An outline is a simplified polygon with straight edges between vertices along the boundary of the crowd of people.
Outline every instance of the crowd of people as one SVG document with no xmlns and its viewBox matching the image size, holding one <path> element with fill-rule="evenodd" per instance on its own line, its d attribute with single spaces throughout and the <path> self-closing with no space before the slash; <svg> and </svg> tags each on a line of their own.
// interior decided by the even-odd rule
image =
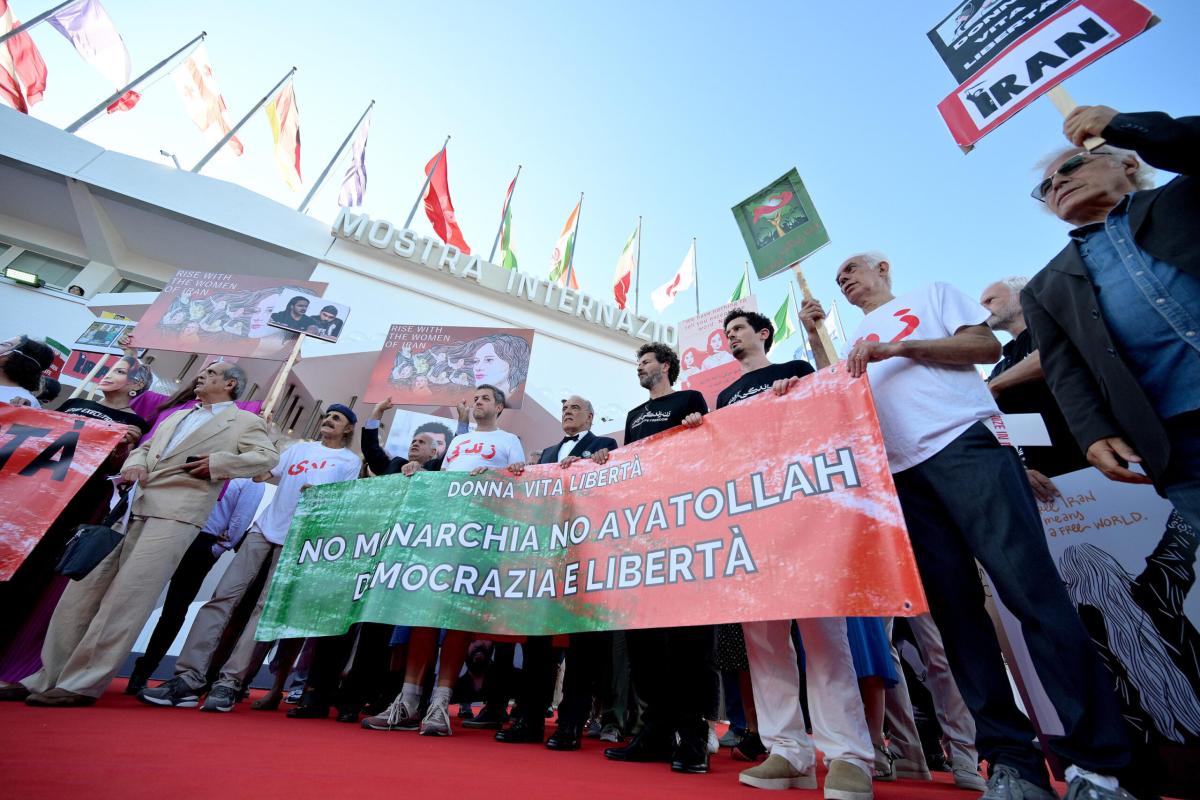
<svg viewBox="0 0 1200 800">
<path fill-rule="evenodd" d="M 1066 246 L 1036 276 L 998 279 L 976 299 L 941 281 L 894 295 L 895 267 L 880 252 L 850 254 L 837 269 L 836 286 L 864 314 L 842 359 L 851 377 L 870 380 L 889 464 L 931 611 L 909 620 L 822 618 L 527 637 L 518 641 L 470 632 L 361 623 L 340 636 L 277 643 L 276 686 L 254 708 L 278 708 L 289 671 L 305 674 L 291 717 L 358 723 L 365 730 L 451 736 L 455 703 L 462 727 L 496 730 L 495 741 L 575 751 L 588 736 L 605 741 L 604 757 L 617 762 L 663 762 L 679 773 L 704 773 L 723 744 L 747 764 L 738 781 L 760 789 L 818 788 L 817 754 L 824 758 L 824 798 L 871 800 L 876 781 L 930 780 L 932 770 L 947 770 L 956 785 L 991 800 L 1055 799 L 1044 746 L 1065 770 L 1069 800 L 1158 796 L 1157 744 L 1200 740 L 1200 725 L 1181 712 L 1166 732 L 1129 697 L 1136 688 L 1149 708 L 1162 701 L 1137 666 L 1126 668 L 1114 654 L 1139 649 L 1114 640 L 1104 613 L 1081 588 L 1060 574 L 1050 556 L 1035 500 L 1055 497 L 1054 478 L 1092 465 L 1113 481 L 1151 484 L 1172 503 L 1173 568 L 1192 576 L 1200 518 L 1200 251 L 1187 221 L 1200 219 L 1200 189 L 1194 177 L 1200 119 L 1080 107 L 1064 123 L 1071 146 L 1049 157 L 1032 195 L 1071 228 Z M 315 440 L 280 449 L 279 431 L 238 402 L 247 381 L 236 363 L 213 362 L 175 397 L 146 401 L 150 371 L 129 354 L 103 377 L 99 400 L 69 399 L 56 410 L 125 426 L 124 443 L 68 506 L 5 591 L 0 697 L 42 707 L 91 705 L 104 693 L 169 585 L 162 614 L 125 690 L 149 706 L 232 712 L 272 646 L 254 641 L 256 623 L 299 497 L 313 485 L 430 470 L 522 474 L 527 464 L 605 464 L 613 451 L 672 428 L 705 426 L 709 408 L 700 392 L 674 389 L 681 372 L 680 356 L 666 344 L 650 342 L 636 352 L 636 377 L 647 399 L 628 412 L 622 440 L 593 433 L 594 404 L 579 394 L 562 399 L 562 439 L 532 451 L 504 426 L 506 388 L 480 381 L 460 407 L 457 430 L 436 423 L 417 427 L 405 457 L 387 454 L 378 437 L 391 400 L 378 404 L 360 430 L 362 459 L 349 448 L 359 419 L 347 405 L 328 407 Z M 725 341 L 742 374 L 718 395 L 717 410 L 768 391 L 783 396 L 834 359 L 770 361 L 775 326 L 762 314 L 735 308 L 724 320 Z M 1061 722 L 1062 734 L 1040 738 L 1016 702 L 975 562 L 1022 629 L 1038 677 Z M 65 587 L 53 573 L 54 557 L 75 525 L 103 517 L 111 505 L 113 473 L 123 494 L 135 488 L 122 544 L 88 576 Z M 0 402 L 35 405 L 50 348 L 24 335 L 0 344 Z M 213 593 L 195 617 L 170 678 L 149 686 L 202 582 L 222 553 L 237 551 Z M 1049 447 L 1007 447 L 984 423 L 999 410 L 1041 414 L 1051 438 Z M 1156 651 L 1164 666 L 1194 677 L 1200 637 L 1184 617 L 1158 610 L 1152 624 L 1185 629 L 1178 646 Z M 803 302 L 800 319 L 814 339 L 826 313 L 816 298 Z M 1187 679 L 1172 684 L 1174 705 L 1199 702 Z M 1148 165 L 1180 174 L 1154 189 Z M 716 721 L 731 720 L 730 733 L 718 740 Z M 256 517 L 268 480 L 277 488 Z M 1107 141 L 1089 152 L 1081 143 L 1096 135 Z M 995 364 L 985 382 L 974 365 Z M 1013 337 L 1002 348 L 994 330 Z"/>
</svg>

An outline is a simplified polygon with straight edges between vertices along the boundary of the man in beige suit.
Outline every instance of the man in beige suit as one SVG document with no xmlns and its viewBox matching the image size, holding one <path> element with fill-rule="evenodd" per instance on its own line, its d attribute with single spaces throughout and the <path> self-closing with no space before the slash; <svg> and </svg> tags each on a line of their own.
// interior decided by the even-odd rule
<svg viewBox="0 0 1200 800">
<path fill-rule="evenodd" d="M 246 374 L 234 364 L 218 362 L 207 367 L 196 380 L 195 395 L 200 405 L 171 415 L 148 442 L 132 452 L 123 466 L 121 480 L 139 485 L 126 535 L 117 548 L 84 579 L 70 584 L 54 612 L 42 652 L 43 669 L 1 692 L 5 699 L 19 699 L 24 691 L 26 704 L 38 706 L 81 706 L 93 704 L 113 678 L 152 612 L 157 599 L 214 506 L 225 479 L 258 475 L 275 467 L 279 455 L 261 418 L 237 408 L 234 402 L 245 386 Z"/>
</svg>

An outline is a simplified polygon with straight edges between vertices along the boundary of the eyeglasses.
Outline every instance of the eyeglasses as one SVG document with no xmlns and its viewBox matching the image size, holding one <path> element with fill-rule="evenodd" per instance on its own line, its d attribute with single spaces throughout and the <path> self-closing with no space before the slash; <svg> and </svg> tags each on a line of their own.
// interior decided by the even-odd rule
<svg viewBox="0 0 1200 800">
<path fill-rule="evenodd" d="M 1049 176 L 1038 183 L 1030 193 L 1032 198 L 1044 203 L 1046 197 L 1053 185 L 1053 178 L 1057 175 L 1066 176 L 1071 174 L 1096 156 L 1109 155 L 1102 151 L 1100 152 L 1086 152 L 1077 154 L 1066 160 Z"/>
</svg>

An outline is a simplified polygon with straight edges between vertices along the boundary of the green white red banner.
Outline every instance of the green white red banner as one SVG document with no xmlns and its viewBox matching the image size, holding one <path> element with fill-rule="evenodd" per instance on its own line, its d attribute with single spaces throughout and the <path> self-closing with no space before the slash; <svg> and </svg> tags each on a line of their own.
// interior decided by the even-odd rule
<svg viewBox="0 0 1200 800">
<path fill-rule="evenodd" d="M 388 476 L 316 487 L 305 492 L 285 544 L 257 632 L 257 639 L 333 635 L 360 621 L 439 627 L 495 634 L 542 634 L 824 616 L 886 616 L 922 614 L 927 607 L 888 465 L 868 384 L 835 367 L 804 379 L 785 397 L 767 393 L 709 415 L 698 429 L 677 428 L 621 449 L 603 467 L 585 459 L 565 469 L 556 464 L 530 467 L 519 477 L 493 471 L 476 477 L 448 472 Z"/>
</svg>

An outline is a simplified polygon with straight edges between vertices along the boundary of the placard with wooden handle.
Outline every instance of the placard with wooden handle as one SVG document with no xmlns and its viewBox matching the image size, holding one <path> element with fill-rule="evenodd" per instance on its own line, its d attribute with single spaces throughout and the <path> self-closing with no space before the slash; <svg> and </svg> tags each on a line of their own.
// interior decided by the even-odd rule
<svg viewBox="0 0 1200 800">
<path fill-rule="evenodd" d="M 814 342 L 810 337 L 810 342 L 816 355 L 819 347 L 825 358 L 829 364 L 834 364 L 839 360 L 839 356 L 834 346 L 825 324 L 822 320 L 817 326 L 817 336 Z M 798 263 L 793 269 L 804 300 L 812 300 L 813 296 Z"/>
<path fill-rule="evenodd" d="M 1065 119 L 1078 105 L 1066 90 L 1060 85 L 1052 88 L 1046 94 Z M 1106 143 L 1102 137 L 1094 136 L 1085 140 L 1083 145 L 1088 151 L 1092 151 Z"/>
</svg>

